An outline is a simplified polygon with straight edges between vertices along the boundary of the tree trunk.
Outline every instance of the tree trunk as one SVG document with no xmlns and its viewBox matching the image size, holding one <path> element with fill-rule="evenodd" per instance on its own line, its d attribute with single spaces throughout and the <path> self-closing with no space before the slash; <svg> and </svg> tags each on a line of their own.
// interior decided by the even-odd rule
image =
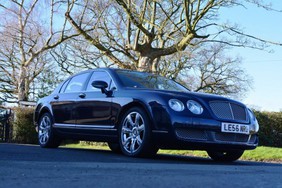
<svg viewBox="0 0 282 188">
<path fill-rule="evenodd" d="M 17 92 L 18 96 L 18 101 L 27 101 L 28 99 L 28 89 L 27 91 L 28 86 L 27 75 L 27 71 L 26 67 L 22 67 L 20 71 L 20 75 L 19 76 Z"/>
<path fill-rule="evenodd" d="M 139 58 L 138 65 L 138 69 L 136 70 L 143 72 L 148 72 L 157 73 L 157 70 L 160 58 L 153 58 L 148 55 L 146 56 L 140 56 Z"/>
<path fill-rule="evenodd" d="M 138 65 L 138 69 L 136 70 L 143 72 L 151 72 L 151 68 L 153 60 L 148 56 L 140 56 L 139 58 Z"/>
<path fill-rule="evenodd" d="M 158 73 L 159 62 L 161 58 L 162 57 L 157 57 L 159 58 L 155 58 L 153 61 L 152 66 L 152 72 L 154 73 Z"/>
</svg>

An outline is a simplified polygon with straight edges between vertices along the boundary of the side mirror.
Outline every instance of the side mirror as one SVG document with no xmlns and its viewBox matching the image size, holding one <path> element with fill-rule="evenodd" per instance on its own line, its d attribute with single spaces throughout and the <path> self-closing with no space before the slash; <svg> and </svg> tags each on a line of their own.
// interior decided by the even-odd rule
<svg viewBox="0 0 282 188">
<path fill-rule="evenodd" d="M 105 89 L 109 86 L 108 85 L 105 81 L 103 81 L 97 80 L 99 81 L 94 81 L 92 82 L 92 86 L 96 88 L 101 89 L 101 92 L 106 94 L 108 97 L 112 96 L 113 92 L 114 91 L 110 90 Z"/>
<path fill-rule="evenodd" d="M 96 88 L 103 90 L 105 90 L 108 86 L 108 84 L 104 81 L 93 81 L 91 85 Z"/>
</svg>

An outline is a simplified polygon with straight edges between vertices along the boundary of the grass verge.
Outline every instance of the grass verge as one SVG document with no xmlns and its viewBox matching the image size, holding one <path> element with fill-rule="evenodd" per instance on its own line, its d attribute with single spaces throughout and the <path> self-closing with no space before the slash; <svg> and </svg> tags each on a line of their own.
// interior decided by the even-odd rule
<svg viewBox="0 0 282 188">
<path fill-rule="evenodd" d="M 261 146 L 259 147 L 258 147 L 254 150 L 246 150 L 240 160 L 244 160 L 262 162 L 273 162 L 282 163 L 282 148 L 278 148 Z M 204 151 L 181 150 L 160 150 L 159 153 L 171 154 L 176 155 L 192 156 L 203 157 L 208 157 L 207 153 Z"/>
<path fill-rule="evenodd" d="M 240 160 L 244 160 L 262 162 L 271 162 L 282 163 L 282 148 L 267 147 L 263 146 L 259 146 L 254 150 L 249 150 L 245 151 L 243 155 L 240 159 Z M 174 155 L 191 156 L 204 157 L 208 157 L 207 153 L 204 151 L 183 150 L 159 150 L 158 154 L 169 154 Z M 76 148 L 94 149 L 109 150 L 107 144 L 103 143 L 95 143 L 91 142 L 91 144 L 81 142 L 83 143 L 75 144 L 68 144 L 63 147 Z"/>
</svg>

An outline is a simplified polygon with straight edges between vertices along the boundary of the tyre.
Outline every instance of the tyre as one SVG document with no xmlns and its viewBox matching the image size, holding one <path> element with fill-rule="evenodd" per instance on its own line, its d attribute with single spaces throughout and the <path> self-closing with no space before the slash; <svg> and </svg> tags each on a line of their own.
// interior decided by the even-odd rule
<svg viewBox="0 0 282 188">
<path fill-rule="evenodd" d="M 124 115 L 121 121 L 121 123 L 119 127 L 119 138 L 120 148 L 123 154 L 133 157 L 150 157 L 156 154 L 158 150 L 158 149 L 154 144 L 152 141 L 152 136 L 149 118 L 143 109 L 136 107 L 134 107 L 127 111 Z"/>
<path fill-rule="evenodd" d="M 39 145 L 44 148 L 57 148 L 60 144 L 60 140 L 55 134 L 52 126 L 53 124 L 53 119 L 50 113 L 44 113 L 40 118 L 39 122 L 38 131 L 38 135 Z"/>
<path fill-rule="evenodd" d="M 115 153 L 121 153 L 121 149 L 119 143 L 116 143 L 108 142 L 108 146 L 112 152 L 113 151 Z"/>
<path fill-rule="evenodd" d="M 237 160 L 243 155 L 244 151 L 245 150 L 232 150 L 230 151 L 207 151 L 208 155 L 214 160 L 216 161 L 229 162 L 235 161 Z"/>
</svg>

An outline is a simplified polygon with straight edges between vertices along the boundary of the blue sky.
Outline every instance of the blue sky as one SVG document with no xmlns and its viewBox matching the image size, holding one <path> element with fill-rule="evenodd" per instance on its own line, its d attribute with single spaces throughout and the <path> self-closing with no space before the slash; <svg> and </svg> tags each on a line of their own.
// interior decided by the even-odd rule
<svg viewBox="0 0 282 188">
<path fill-rule="evenodd" d="M 274 111 L 282 111 L 282 46 L 271 46 L 266 50 L 274 50 L 270 53 L 263 51 L 244 48 L 237 48 L 230 51 L 230 55 L 238 56 L 242 57 L 243 61 L 242 67 L 245 69 L 246 73 L 250 75 L 253 79 L 253 87 L 242 101 L 251 107 L 254 107 L 259 110 Z M 222 19 L 223 19 L 238 23 L 243 28 L 246 33 L 260 37 L 264 39 L 282 43 L 282 12 L 267 11 L 253 6 L 249 6 L 246 8 L 233 8 L 223 11 Z M 276 0 L 272 7 L 277 9 L 282 10 L 282 1 Z"/>
</svg>

